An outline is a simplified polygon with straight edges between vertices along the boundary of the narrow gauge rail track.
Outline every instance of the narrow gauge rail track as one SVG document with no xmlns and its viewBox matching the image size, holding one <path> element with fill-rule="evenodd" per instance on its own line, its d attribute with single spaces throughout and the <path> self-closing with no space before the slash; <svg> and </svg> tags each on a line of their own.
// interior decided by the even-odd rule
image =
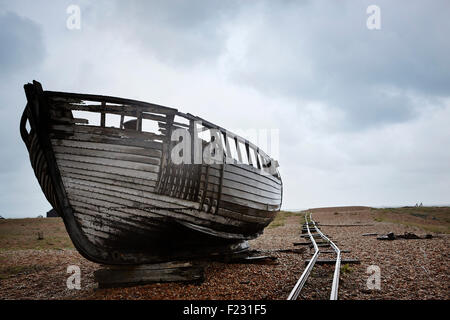
<svg viewBox="0 0 450 320">
<path fill-rule="evenodd" d="M 313 245 L 314 249 L 314 254 L 299 279 L 290 293 L 287 300 L 296 300 L 300 294 L 300 293 L 310 274 L 317 260 L 320 253 L 320 250 L 313 236 L 319 235 L 322 239 L 329 243 L 336 253 L 336 261 L 331 290 L 330 296 L 330 300 L 337 300 L 338 298 L 339 277 L 340 273 L 341 257 L 341 252 L 339 248 L 326 236 L 322 233 L 316 224 L 314 220 L 312 220 L 311 213 L 309 213 L 309 223 L 308 220 L 308 212 L 305 215 L 305 223 L 307 230 L 308 235 L 310 240 Z M 316 230 L 314 235 L 311 232 L 310 225 Z"/>
</svg>

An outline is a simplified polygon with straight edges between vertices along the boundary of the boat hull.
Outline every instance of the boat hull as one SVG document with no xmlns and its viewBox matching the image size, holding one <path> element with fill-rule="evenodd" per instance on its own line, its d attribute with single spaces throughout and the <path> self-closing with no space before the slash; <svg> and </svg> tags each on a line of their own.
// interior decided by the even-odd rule
<svg viewBox="0 0 450 320">
<path fill-rule="evenodd" d="M 173 144 L 168 138 L 174 126 L 173 119 L 177 111 L 169 108 L 142 105 L 138 102 L 117 98 L 94 96 L 88 98 L 102 103 L 101 124 L 97 126 L 89 126 L 77 123 L 70 108 L 84 108 L 78 95 L 43 91 L 39 82 L 24 85 L 28 102 L 21 120 L 21 135 L 28 149 L 32 166 L 46 198 L 62 217 L 72 241 L 79 252 L 89 260 L 105 264 L 129 264 L 148 263 L 240 252 L 248 248 L 246 240 L 254 238 L 270 223 L 281 206 L 282 188 L 281 179 L 271 174 L 261 174 L 257 168 L 238 163 L 200 164 L 175 164 L 169 159 Z M 147 133 L 137 126 L 135 130 L 126 129 L 121 123 L 120 128 L 105 127 L 105 111 L 122 112 L 121 116 L 134 114 L 142 108 L 141 115 L 157 119 L 162 134 Z M 110 111 L 106 103 L 115 103 Z M 117 104 L 123 107 L 118 111 L 114 108 Z M 145 113 L 146 107 L 153 112 Z M 96 106 L 91 106 L 89 110 L 95 110 Z"/>
</svg>

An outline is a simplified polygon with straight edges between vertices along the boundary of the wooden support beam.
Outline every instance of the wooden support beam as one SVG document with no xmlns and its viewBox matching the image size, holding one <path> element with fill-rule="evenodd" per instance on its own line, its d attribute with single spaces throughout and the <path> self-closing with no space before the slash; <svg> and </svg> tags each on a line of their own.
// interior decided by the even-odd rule
<svg viewBox="0 0 450 320">
<path fill-rule="evenodd" d="M 330 247 L 330 244 L 328 243 L 320 243 L 316 245 L 319 247 Z M 311 243 L 310 245 L 310 248 L 314 247 Z"/>
<path fill-rule="evenodd" d="M 329 264 L 333 264 L 333 266 L 336 262 L 336 260 L 332 259 L 318 259 L 317 261 L 316 259 L 316 264 L 321 265 Z M 360 264 L 360 261 L 357 259 L 341 259 L 341 265 L 346 264 Z M 308 264 L 310 260 L 309 259 L 304 261 L 306 266 Z"/>
<path fill-rule="evenodd" d="M 369 226 L 374 226 L 374 224 L 324 224 L 321 226 L 334 227 L 352 227 Z"/>
<path fill-rule="evenodd" d="M 105 127 L 106 123 L 106 115 L 104 111 L 102 111 L 101 114 L 101 118 L 100 125 L 101 127 Z M 102 107 L 105 108 L 105 104 L 106 106 L 105 102 L 102 102 Z"/>
<path fill-rule="evenodd" d="M 335 253 L 335 251 L 333 250 L 321 250 L 320 252 L 322 255 L 322 253 L 326 254 Z M 348 250 L 340 250 L 341 253 L 349 253 L 352 251 Z M 315 252 L 311 252 L 311 255 L 315 254 L 313 253 Z"/>
<path fill-rule="evenodd" d="M 322 238 L 320 234 L 316 233 L 312 233 L 311 235 L 315 238 Z M 308 234 L 304 235 L 306 234 L 302 234 L 300 237 L 309 239 L 309 235 Z M 326 235 L 327 237 L 329 236 L 327 235 Z"/>
<path fill-rule="evenodd" d="M 136 130 L 139 132 L 143 131 L 142 130 L 142 112 L 138 111 L 137 113 L 137 117 Z"/>
<path fill-rule="evenodd" d="M 125 128 L 123 127 L 124 121 L 124 115 L 119 116 L 121 117 L 120 120 L 120 129 L 121 129 Z"/>
<path fill-rule="evenodd" d="M 117 266 L 112 266 L 104 269 L 100 269 L 94 272 L 94 277 L 100 288 L 116 287 L 133 286 L 157 282 L 192 281 L 203 281 L 204 277 L 204 268 L 199 265 L 194 265 L 189 262 L 168 262 L 166 263 L 139 265 Z"/>
<path fill-rule="evenodd" d="M 237 137 L 235 137 L 234 140 L 235 140 L 235 144 L 237 152 L 238 159 L 239 163 L 243 163 L 242 160 L 242 155 L 241 151 Z"/>
<path fill-rule="evenodd" d="M 295 246 L 306 245 L 311 245 L 311 243 L 309 242 L 293 242 L 294 247 Z"/>
</svg>

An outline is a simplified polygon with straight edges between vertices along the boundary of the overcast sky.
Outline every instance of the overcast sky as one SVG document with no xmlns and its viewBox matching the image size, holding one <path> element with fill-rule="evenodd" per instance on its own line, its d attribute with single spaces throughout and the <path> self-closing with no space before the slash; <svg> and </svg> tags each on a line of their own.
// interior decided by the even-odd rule
<svg viewBox="0 0 450 320">
<path fill-rule="evenodd" d="M 450 40 L 449 1 L 333 1 L 101 1 L 0 1 L 0 189 L 0 215 L 7 217 L 34 217 L 50 209 L 32 171 L 27 152 L 19 134 L 20 117 L 26 102 L 22 85 L 36 78 L 47 90 L 103 94 L 155 102 L 198 115 L 228 129 L 246 130 L 255 129 L 279 129 L 279 163 L 284 185 L 283 208 L 288 209 L 341 205 L 397 206 L 421 202 L 425 205 L 450 204 Z M 67 29 L 67 7 L 73 3 L 81 8 L 81 29 Z M 377 5 L 381 11 L 380 29 L 369 30 L 366 23 L 370 15 L 366 12 L 368 5 Z"/>
</svg>

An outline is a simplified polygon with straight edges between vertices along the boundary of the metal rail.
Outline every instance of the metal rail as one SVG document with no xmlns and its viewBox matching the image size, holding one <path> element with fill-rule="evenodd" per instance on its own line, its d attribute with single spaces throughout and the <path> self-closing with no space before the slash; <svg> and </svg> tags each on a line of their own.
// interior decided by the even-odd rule
<svg viewBox="0 0 450 320">
<path fill-rule="evenodd" d="M 307 214 L 305 214 L 305 225 L 306 225 L 309 237 L 314 246 L 315 252 L 313 256 L 304 271 L 291 292 L 289 295 L 287 300 L 296 300 L 300 293 L 309 276 L 312 269 L 319 255 L 319 249 L 315 240 L 310 231 L 309 225 L 307 217 Z M 310 219 L 312 222 L 311 216 L 311 212 L 310 215 Z M 315 222 L 314 225 L 315 227 Z"/>
<path fill-rule="evenodd" d="M 320 251 L 314 238 L 311 233 L 307 216 L 307 212 L 305 215 L 305 223 L 309 237 L 314 247 L 315 251 L 313 256 L 299 279 L 293 289 L 289 295 L 287 300 L 296 300 L 299 295 L 311 272 L 314 266 L 319 255 Z M 340 270 L 341 260 L 341 252 L 339 248 L 326 236 L 319 229 L 314 221 L 311 217 L 311 213 L 309 213 L 309 219 L 314 227 L 315 231 L 326 241 L 330 243 L 330 245 L 336 253 L 336 263 L 334 272 L 332 285 L 330 297 L 330 300 L 338 300 L 338 291 Z"/>
<path fill-rule="evenodd" d="M 338 298 L 338 293 L 339 279 L 340 273 L 341 257 L 341 253 L 339 248 L 326 236 L 322 233 L 313 220 L 310 221 L 312 221 L 317 233 L 324 239 L 330 243 L 331 247 L 335 250 L 336 254 L 336 262 L 335 269 L 333 277 L 332 287 L 330 296 L 330 300 L 337 300 Z"/>
</svg>

